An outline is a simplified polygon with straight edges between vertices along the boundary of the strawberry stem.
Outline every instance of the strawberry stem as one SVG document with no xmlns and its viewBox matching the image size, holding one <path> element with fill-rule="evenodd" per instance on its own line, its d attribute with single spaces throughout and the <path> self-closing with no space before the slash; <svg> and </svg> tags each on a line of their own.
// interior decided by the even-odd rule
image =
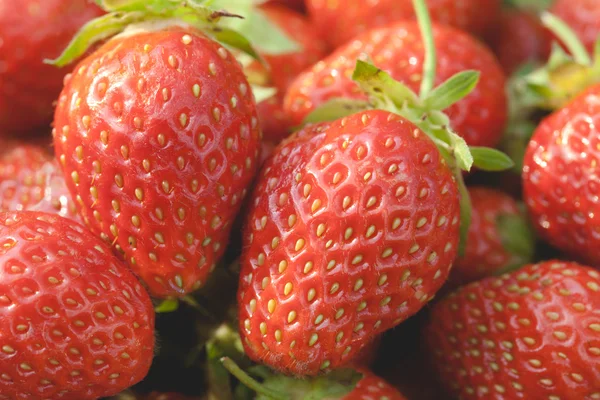
<svg viewBox="0 0 600 400">
<path fill-rule="evenodd" d="M 566 23 L 556 16 L 548 12 L 543 12 L 541 16 L 542 23 L 556 35 L 560 41 L 564 43 L 568 50 L 574 58 L 576 62 L 582 65 L 591 66 L 592 62 L 591 58 L 587 50 L 578 37 Z"/>
<path fill-rule="evenodd" d="M 426 5 L 424 0 L 413 0 L 413 4 L 423 39 L 425 50 L 423 73 L 420 90 L 420 98 L 426 98 L 429 93 L 433 89 L 436 72 L 436 52 L 431 19 Z"/>
<path fill-rule="evenodd" d="M 276 400 L 288 400 L 291 398 L 284 394 L 274 390 L 267 388 L 250 376 L 244 371 L 231 359 L 227 357 L 222 357 L 221 361 L 224 367 L 233 375 L 243 384 L 253 390 L 257 393 Z"/>
</svg>

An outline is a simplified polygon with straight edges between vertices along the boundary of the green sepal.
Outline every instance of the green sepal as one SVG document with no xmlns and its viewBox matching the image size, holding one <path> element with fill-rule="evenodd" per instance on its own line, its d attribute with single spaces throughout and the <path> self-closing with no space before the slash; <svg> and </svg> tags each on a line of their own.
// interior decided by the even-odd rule
<svg viewBox="0 0 600 400">
<path fill-rule="evenodd" d="M 529 263 L 533 260 L 535 253 L 535 244 L 536 238 L 533 230 L 523 214 L 500 214 L 496 219 L 496 226 L 503 246 L 512 256 L 512 258 L 505 267 L 497 271 L 495 275 L 500 275 L 514 271 Z"/>
<path fill-rule="evenodd" d="M 555 0 L 504 0 L 503 2 L 505 6 L 536 13 L 538 13 L 548 9 L 552 4 Z"/>
<path fill-rule="evenodd" d="M 178 310 L 179 306 L 179 300 L 175 298 L 171 298 L 173 299 L 166 299 L 160 302 L 155 308 L 155 312 L 158 313 L 169 313 Z"/>
<path fill-rule="evenodd" d="M 495 149 L 483 147 L 477 147 L 471 146 L 470 150 L 473 157 L 473 165 L 480 170 L 493 172 L 494 171 L 503 171 L 512 168 L 515 164 L 511 158 L 507 154 Z"/>
<path fill-rule="evenodd" d="M 443 110 L 461 100 L 474 90 L 478 83 L 480 75 L 480 72 L 476 71 L 463 71 L 456 74 L 440 85 L 432 90 L 424 101 L 427 107 L 431 109 Z"/>
<path fill-rule="evenodd" d="M 370 105 L 368 101 L 345 98 L 335 98 L 328 101 L 314 110 L 306 116 L 303 122 L 304 124 L 332 121 L 348 116 L 355 113 L 369 109 Z"/>
<path fill-rule="evenodd" d="M 464 181 L 464 179 L 459 170 L 455 174 L 460 200 L 459 204 L 460 208 L 460 238 L 458 250 L 458 256 L 461 257 L 465 255 L 467 243 L 469 227 L 470 227 L 472 218 L 472 205 L 469 192 Z"/>
</svg>

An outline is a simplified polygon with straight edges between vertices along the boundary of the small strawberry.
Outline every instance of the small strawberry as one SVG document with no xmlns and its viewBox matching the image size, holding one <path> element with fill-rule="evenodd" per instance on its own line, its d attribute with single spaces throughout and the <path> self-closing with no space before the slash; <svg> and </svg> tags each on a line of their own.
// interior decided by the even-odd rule
<svg viewBox="0 0 600 400">
<path fill-rule="evenodd" d="M 359 35 L 371 29 L 381 27 L 397 21 L 416 18 L 411 1 L 407 0 L 380 0 L 376 1 L 368 0 L 338 1 L 322 0 L 306 0 L 309 13 L 321 35 L 327 39 L 332 47 L 337 47 L 344 44 Z M 458 2 L 454 0 L 427 0 L 427 4 L 433 20 L 439 23 L 456 27 L 476 35 L 486 35 L 495 29 L 500 11 L 501 0 L 465 0 Z"/>
<path fill-rule="evenodd" d="M 107 246 L 77 223 L 55 215 L 33 212 L 0 212 L 0 315 L 0 399 L 63 399 L 84 400 L 113 395 L 138 382 L 146 375 L 152 361 L 154 345 L 154 313 L 149 296 L 131 273 L 120 263 Z"/>
<path fill-rule="evenodd" d="M 341 97 L 357 99 L 365 99 L 364 95 L 351 79 L 352 72 L 358 59 L 372 59 L 378 67 L 387 72 L 395 79 L 400 81 L 414 91 L 418 89 L 422 82 L 422 72 L 424 60 L 424 49 L 419 26 L 416 22 L 404 21 L 390 26 L 365 33 L 346 45 L 339 48 L 332 54 L 299 76 L 287 91 L 284 108 L 297 126 L 317 107 L 332 99 Z M 438 59 L 435 83 L 439 84 L 460 71 L 469 70 L 480 71 L 479 85 L 466 97 L 447 110 L 453 129 L 463 137 L 469 145 L 493 147 L 498 144 L 505 126 L 507 115 L 507 103 L 505 93 L 505 77 L 493 54 L 479 42 L 466 34 L 452 28 L 440 25 L 434 25 L 434 36 Z"/>
<path fill-rule="evenodd" d="M 206 35 L 213 31 L 178 25 L 161 26 L 150 29 L 133 29 L 127 34 L 114 37 L 77 65 L 75 72 L 66 79 L 55 113 L 55 148 L 72 194 L 77 200 L 81 215 L 89 228 L 122 252 L 133 271 L 143 279 L 152 294 L 158 297 L 182 296 L 203 284 L 225 251 L 232 222 L 241 205 L 258 163 L 260 131 L 252 92 L 239 64 L 229 51 Z M 164 13 L 188 13 L 188 21 L 209 12 L 209 22 L 220 13 L 172 3 L 156 16 L 143 6 L 148 18 L 164 18 Z M 119 22 L 124 18 L 118 13 L 113 13 Z M 205 27 L 207 23 L 203 19 L 199 26 Z M 131 19 L 141 14 L 133 12 Z"/>
<path fill-rule="evenodd" d="M 598 139 L 600 132 L 597 121 L 600 114 L 600 85 L 595 85 L 579 96 L 569 104 L 540 123 L 530 142 L 524 159 L 523 178 L 524 198 L 535 226 L 541 237 L 553 245 L 578 259 L 595 266 L 600 266 L 600 254 L 597 249 L 600 244 L 600 208 L 598 204 L 600 189 L 598 182 Z"/>
<path fill-rule="evenodd" d="M 381 347 L 383 335 L 379 335 L 373 340 L 363 347 L 363 348 L 354 358 L 351 362 L 354 366 L 360 367 L 369 368 L 374 364 L 377 359 L 378 353 Z"/>
<path fill-rule="evenodd" d="M 549 33 L 536 15 L 524 11 L 512 10 L 507 10 L 502 13 L 499 26 L 498 31 L 492 41 L 492 47 L 497 57 L 506 74 L 509 75 L 516 71 L 524 64 L 528 62 L 538 63 L 546 60 L 550 52 L 551 37 Z"/>
<path fill-rule="evenodd" d="M 0 135 L 13 131 L 26 131 L 49 123 L 52 117 L 53 105 L 62 87 L 63 78 L 67 72 L 44 64 L 44 59 L 58 56 L 79 28 L 91 19 L 100 15 L 102 11 L 89 0 L 21 0 L 17 1 L 3 1 L 0 7 L 0 47 L 2 54 L 0 62 L 0 131 Z"/>
<path fill-rule="evenodd" d="M 78 219 L 74 203 L 71 198 L 58 163 L 50 156 L 49 152 L 41 147 L 33 145 L 16 145 L 11 149 L 0 155 L 0 211 L 11 211 L 32 210 L 57 214 L 74 219 Z"/>
<path fill-rule="evenodd" d="M 576 33 L 588 51 L 593 52 L 595 44 L 600 36 L 600 8 L 597 0 L 555 0 L 549 11 L 557 16 L 569 25 Z"/>
<path fill-rule="evenodd" d="M 525 218 L 521 213 L 517 203 L 514 199 L 500 191 L 483 187 L 470 187 L 469 192 L 471 201 L 472 213 L 465 253 L 456 260 L 450 276 L 450 281 L 452 286 L 462 285 L 505 270 L 518 267 L 530 262 L 533 257 L 534 241 Z"/>
<path fill-rule="evenodd" d="M 500 277 L 490 277 L 462 288 L 435 305 L 432 310 L 431 319 L 425 331 L 428 344 L 432 350 L 437 369 L 448 390 L 463 399 L 594 399 L 600 396 L 600 274 L 592 269 L 572 263 L 549 261 L 536 265 L 532 265 Z"/>
<path fill-rule="evenodd" d="M 247 68 L 250 75 L 257 74 L 269 76 L 268 82 L 262 82 L 277 88 L 277 93 L 272 97 L 259 103 L 257 107 L 264 136 L 267 140 L 278 142 L 289 134 L 292 127 L 292 123 L 282 107 L 283 97 L 288 87 L 301 72 L 321 59 L 326 53 L 326 46 L 308 20 L 302 15 L 283 6 L 275 4 L 266 4 L 261 7 L 261 11 L 274 23 L 278 26 L 292 39 L 297 42 L 300 49 L 290 53 L 276 54 L 263 54 L 263 57 L 270 69 L 267 74 L 262 65 L 255 62 Z"/>
</svg>

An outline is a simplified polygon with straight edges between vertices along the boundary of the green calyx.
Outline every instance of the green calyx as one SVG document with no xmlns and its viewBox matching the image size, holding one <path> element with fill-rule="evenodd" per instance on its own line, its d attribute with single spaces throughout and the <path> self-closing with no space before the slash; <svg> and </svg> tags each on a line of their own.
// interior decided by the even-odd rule
<svg viewBox="0 0 600 400">
<path fill-rule="evenodd" d="M 93 45 L 125 31 L 130 26 L 149 22 L 178 24 L 194 27 L 201 30 L 210 37 L 228 47 L 240 50 L 256 59 L 260 59 L 258 52 L 251 43 L 251 39 L 261 43 L 267 53 L 271 51 L 284 53 L 297 50 L 297 44 L 286 36 L 258 10 L 252 0 L 96 0 L 97 4 L 105 10 L 106 14 L 89 22 L 81 29 L 61 55 L 56 60 L 46 60 L 47 63 L 61 67 L 69 64 L 80 57 Z M 233 14 L 223 10 L 222 5 L 231 5 L 241 14 Z"/>
<path fill-rule="evenodd" d="M 551 55 L 546 65 L 532 72 L 523 78 L 524 82 L 521 86 L 519 95 L 522 99 L 517 103 L 520 107 L 553 110 L 560 108 L 589 86 L 600 82 L 600 37 L 595 46 L 594 54 L 590 55 L 585 47 L 567 24 L 549 12 L 544 12 L 541 16 L 543 24 L 553 32 L 567 48 L 566 52 L 559 43 L 554 43 Z"/>
<path fill-rule="evenodd" d="M 531 12 L 540 12 L 545 10 L 549 8 L 555 0 L 504 0 L 503 4 L 508 7 Z"/>
<path fill-rule="evenodd" d="M 274 374 L 263 368 L 252 370 L 257 377 L 263 379 L 262 383 L 243 370 L 231 359 L 224 356 L 221 360 L 223 367 L 233 375 L 244 385 L 257 393 L 256 400 L 306 400 L 339 399 L 351 392 L 362 378 L 362 374 L 352 369 L 338 369 L 320 377 L 301 379 L 282 375 Z"/>
<path fill-rule="evenodd" d="M 412 0 L 422 33 L 425 47 L 425 57 L 420 91 L 419 95 L 401 82 L 395 80 L 386 72 L 367 62 L 358 60 L 352 77 L 355 82 L 368 96 L 368 101 L 347 99 L 333 99 L 315 110 L 304 121 L 310 123 L 335 120 L 363 110 L 380 109 L 398 114 L 415 125 L 433 140 L 446 162 L 453 171 L 460 193 L 461 221 L 459 254 L 464 254 L 468 229 L 471 218 L 471 208 L 469 196 L 464 181 L 462 171 L 470 171 L 473 166 L 485 171 L 499 171 L 511 168 L 515 164 L 508 156 L 495 149 L 480 147 L 469 147 L 464 140 L 451 127 L 451 122 L 444 110 L 466 97 L 477 85 L 480 73 L 476 71 L 462 71 L 438 86 L 434 87 L 436 72 L 436 53 L 431 21 L 424 0 Z"/>
<path fill-rule="evenodd" d="M 527 218 L 521 213 L 517 214 L 500 214 L 496 219 L 496 226 L 503 246 L 512 256 L 507 265 L 496 273 L 499 275 L 513 271 L 531 262 L 534 258 L 536 238 L 532 228 L 528 223 Z"/>
</svg>

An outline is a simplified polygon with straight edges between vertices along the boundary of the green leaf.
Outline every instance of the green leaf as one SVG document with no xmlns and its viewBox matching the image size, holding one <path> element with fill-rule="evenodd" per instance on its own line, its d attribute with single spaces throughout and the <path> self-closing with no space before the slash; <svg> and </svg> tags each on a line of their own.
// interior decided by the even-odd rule
<svg viewBox="0 0 600 400">
<path fill-rule="evenodd" d="M 252 90 L 257 104 L 270 98 L 274 96 L 277 92 L 278 91 L 274 88 L 255 85 L 251 85 Z"/>
<path fill-rule="evenodd" d="M 589 53 L 575 32 L 571 29 L 569 25 L 556 16 L 548 12 L 543 12 L 541 15 L 541 19 L 544 26 L 551 30 L 565 45 L 574 58 L 577 63 L 590 66 L 592 62 Z"/>
<path fill-rule="evenodd" d="M 473 158 L 473 165 L 479 169 L 485 171 L 501 171 L 509 169 L 514 166 L 513 160 L 507 155 L 499 150 L 483 147 L 470 147 L 470 152 Z"/>
<path fill-rule="evenodd" d="M 479 71 L 463 71 L 456 74 L 430 92 L 426 99 L 424 100 L 427 107 L 431 109 L 440 110 L 444 110 L 464 98 L 471 93 L 478 83 L 480 75 Z"/>
<path fill-rule="evenodd" d="M 464 139 L 458 135 L 452 132 L 450 136 L 455 157 L 459 168 L 464 171 L 470 171 L 474 161 L 473 157 L 470 151 L 469 147 Z"/>
<path fill-rule="evenodd" d="M 262 60 L 260 56 L 247 37 L 238 32 L 234 30 L 219 26 L 211 28 L 212 35 L 215 39 L 223 44 L 236 49 L 240 50 L 245 53 L 258 60 Z"/>
<path fill-rule="evenodd" d="M 303 123 L 316 123 L 336 120 L 344 117 L 370 108 L 368 101 L 344 98 L 335 98 L 328 101 L 314 110 L 304 119 Z"/>
<path fill-rule="evenodd" d="M 275 391 L 285 393 L 290 395 L 292 399 L 312 400 L 331 399 L 342 399 L 346 395 L 352 391 L 363 375 L 351 369 L 342 369 L 333 371 L 326 375 L 318 377 L 306 379 L 300 379 L 279 375 L 274 376 L 266 380 L 263 385 Z M 268 396 L 263 396 L 259 395 L 256 400 L 270 400 Z"/>
<path fill-rule="evenodd" d="M 155 312 L 158 313 L 168 313 L 173 312 L 177 310 L 179 306 L 179 302 L 178 299 L 167 299 L 162 301 L 159 305 L 155 307 Z"/>
<path fill-rule="evenodd" d="M 419 103 L 418 96 L 409 88 L 405 85 L 393 79 L 389 74 L 373 65 L 358 59 L 356 65 L 352 78 L 363 90 L 379 101 L 380 105 L 386 106 L 386 98 L 392 101 L 395 106 L 400 109 L 406 105 Z"/>
<path fill-rule="evenodd" d="M 128 13 L 124 14 L 118 13 L 111 13 L 100 17 L 89 22 L 77 33 L 63 52 L 57 59 L 51 60 L 45 60 L 46 63 L 61 67 L 69 64 L 83 55 L 89 47 L 96 43 L 114 35 L 124 30 L 130 24 L 141 18 L 142 14 L 136 13 Z"/>
<path fill-rule="evenodd" d="M 504 247 L 511 253 L 519 258 L 524 264 L 530 262 L 534 255 L 535 236 L 525 217 L 518 214 L 502 214 L 497 217 L 496 222 L 497 229 Z"/>
<path fill-rule="evenodd" d="M 459 170 L 455 176 L 457 181 L 457 185 L 459 190 L 460 202 L 460 237 L 458 253 L 460 257 L 464 256 L 466 248 L 468 236 L 468 231 L 471 223 L 472 215 L 472 206 L 469 193 L 463 178 L 462 174 Z"/>
<path fill-rule="evenodd" d="M 241 33 L 264 54 L 273 54 L 273 55 L 290 53 L 300 51 L 301 47 L 296 41 L 291 38 L 278 26 L 269 19 L 257 6 L 253 0 L 213 0 L 210 4 L 212 8 L 220 8 L 234 10 L 238 13 L 243 16 L 243 19 L 229 19 L 222 22 L 222 25 Z"/>
</svg>

